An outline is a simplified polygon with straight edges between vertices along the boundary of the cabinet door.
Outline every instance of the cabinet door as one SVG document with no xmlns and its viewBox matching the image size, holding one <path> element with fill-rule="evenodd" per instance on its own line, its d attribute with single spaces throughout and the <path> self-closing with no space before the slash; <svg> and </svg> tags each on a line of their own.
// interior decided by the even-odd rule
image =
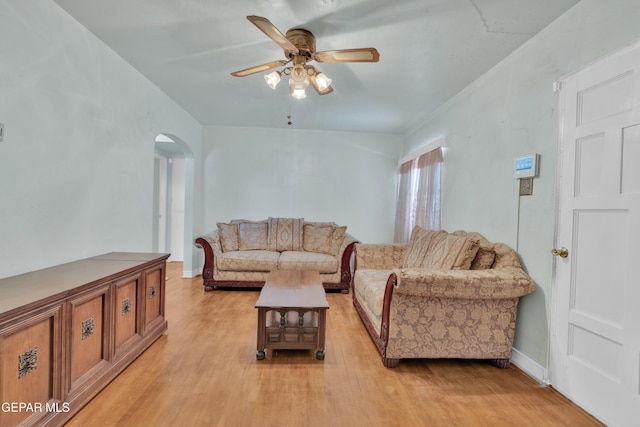
<svg viewBox="0 0 640 427">
<path fill-rule="evenodd" d="M 145 303 L 144 308 L 144 330 L 145 334 L 155 327 L 164 322 L 164 309 L 165 287 L 165 265 L 163 264 L 147 269 L 145 273 L 144 299 Z"/>
<path fill-rule="evenodd" d="M 17 425 L 26 421 L 30 423 L 46 415 L 47 409 L 61 399 L 61 326 L 62 303 L 49 308 L 29 313 L 16 320 L 0 325 L 0 400 L 3 406 L 0 412 L 0 425 L 4 426 Z"/>
<path fill-rule="evenodd" d="M 141 274 L 137 274 L 126 278 L 116 282 L 114 286 L 115 292 L 114 291 L 115 298 L 113 314 L 114 322 L 114 355 L 116 359 L 121 355 L 129 348 L 137 343 L 141 338 L 141 329 L 142 325 L 138 301 L 141 287 Z"/>
<path fill-rule="evenodd" d="M 106 285 L 86 294 L 69 299 L 71 328 L 70 333 L 70 356 L 67 361 L 70 374 L 70 385 L 69 389 L 71 392 L 86 381 L 90 381 L 109 367 L 110 357 L 109 344 L 110 286 Z"/>
</svg>

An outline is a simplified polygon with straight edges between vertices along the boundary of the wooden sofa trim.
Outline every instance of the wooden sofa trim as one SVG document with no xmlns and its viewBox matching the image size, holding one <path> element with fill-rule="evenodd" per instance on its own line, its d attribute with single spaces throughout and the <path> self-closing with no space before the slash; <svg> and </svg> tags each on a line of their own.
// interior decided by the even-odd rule
<svg viewBox="0 0 640 427">
<path fill-rule="evenodd" d="M 382 315 L 380 331 L 380 335 L 378 335 L 373 324 L 365 312 L 362 306 L 356 297 L 354 288 L 352 295 L 353 304 L 362 320 L 368 332 L 381 355 L 383 366 L 390 368 L 396 368 L 399 364 L 399 359 L 386 357 L 386 352 L 389 336 L 389 323 L 391 302 L 394 289 L 397 283 L 397 276 L 393 272 L 387 280 L 384 296 Z"/>
</svg>

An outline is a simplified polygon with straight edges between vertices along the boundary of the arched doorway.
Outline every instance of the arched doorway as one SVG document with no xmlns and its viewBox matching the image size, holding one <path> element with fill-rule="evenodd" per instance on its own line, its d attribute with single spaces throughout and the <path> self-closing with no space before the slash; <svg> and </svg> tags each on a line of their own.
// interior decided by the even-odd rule
<svg viewBox="0 0 640 427">
<path fill-rule="evenodd" d="M 183 275 L 190 277 L 192 272 L 193 210 L 193 153 L 186 143 L 174 135 L 165 133 L 157 134 L 154 147 L 154 178 L 152 247 L 154 251 L 172 254 L 168 261 L 178 261 L 183 262 Z"/>
</svg>

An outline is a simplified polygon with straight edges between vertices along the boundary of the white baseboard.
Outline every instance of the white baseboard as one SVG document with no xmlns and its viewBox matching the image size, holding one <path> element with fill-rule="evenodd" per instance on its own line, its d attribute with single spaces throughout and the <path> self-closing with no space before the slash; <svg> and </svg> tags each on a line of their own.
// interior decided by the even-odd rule
<svg viewBox="0 0 640 427">
<path fill-rule="evenodd" d="M 202 274 L 202 267 L 198 268 L 190 271 L 188 270 L 183 270 L 183 274 L 182 277 L 185 278 L 194 278 Z"/>
<path fill-rule="evenodd" d="M 523 371 L 540 383 L 544 385 L 549 385 L 547 378 L 546 368 L 534 361 L 530 358 L 514 348 L 512 351 L 512 355 L 511 362 Z"/>
</svg>

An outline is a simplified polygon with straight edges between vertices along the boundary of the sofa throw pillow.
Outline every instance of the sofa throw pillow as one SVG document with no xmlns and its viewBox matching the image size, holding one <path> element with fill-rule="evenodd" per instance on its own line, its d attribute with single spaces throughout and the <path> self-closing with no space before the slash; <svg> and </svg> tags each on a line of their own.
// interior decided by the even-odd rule
<svg viewBox="0 0 640 427">
<path fill-rule="evenodd" d="M 307 224 L 304 225 L 303 244 L 304 251 L 322 253 L 330 255 L 333 255 L 332 248 L 332 243 L 334 226 L 329 224 L 323 225 Z"/>
<path fill-rule="evenodd" d="M 238 224 L 217 223 L 221 245 L 223 252 L 234 251 L 239 250 L 239 245 Z"/>
<path fill-rule="evenodd" d="M 424 260 L 424 268 L 469 270 L 472 262 L 478 251 L 480 243 L 476 240 L 451 234 L 447 234 L 443 236 L 439 236 L 433 244 Z"/>
<path fill-rule="evenodd" d="M 424 261 L 435 238 L 440 235 L 447 235 L 446 231 L 442 230 L 430 230 L 416 225 L 413 230 L 405 252 L 405 256 L 402 268 L 420 268 L 424 267 Z"/>
<path fill-rule="evenodd" d="M 493 244 L 488 241 L 484 236 L 477 232 L 467 232 L 463 230 L 458 230 L 451 233 L 458 236 L 470 238 L 479 242 L 479 248 L 477 253 L 472 262 L 470 269 L 473 270 L 477 270 L 490 269 L 493 265 L 496 257 L 496 253 Z"/>
<path fill-rule="evenodd" d="M 331 255 L 338 256 L 346 235 L 347 227 L 345 226 L 339 226 L 334 222 L 305 222 L 305 223 L 313 226 L 326 227 L 333 227 L 333 235 L 331 245 Z"/>
<path fill-rule="evenodd" d="M 340 250 L 342 246 L 346 234 L 347 226 L 335 226 L 333 231 L 331 247 L 332 255 L 337 256 L 340 254 Z"/>
<path fill-rule="evenodd" d="M 268 245 L 268 223 L 265 221 L 261 222 L 243 222 L 238 224 L 239 246 L 239 250 L 266 250 Z"/>
<path fill-rule="evenodd" d="M 268 249 L 272 251 L 303 251 L 303 230 L 304 218 L 273 218 L 269 217 L 268 222 Z"/>
<path fill-rule="evenodd" d="M 495 251 L 492 248 L 480 246 L 478 250 L 477 254 L 473 260 L 471 266 L 470 270 L 477 270 L 490 269 L 495 261 L 496 255 Z"/>
</svg>

